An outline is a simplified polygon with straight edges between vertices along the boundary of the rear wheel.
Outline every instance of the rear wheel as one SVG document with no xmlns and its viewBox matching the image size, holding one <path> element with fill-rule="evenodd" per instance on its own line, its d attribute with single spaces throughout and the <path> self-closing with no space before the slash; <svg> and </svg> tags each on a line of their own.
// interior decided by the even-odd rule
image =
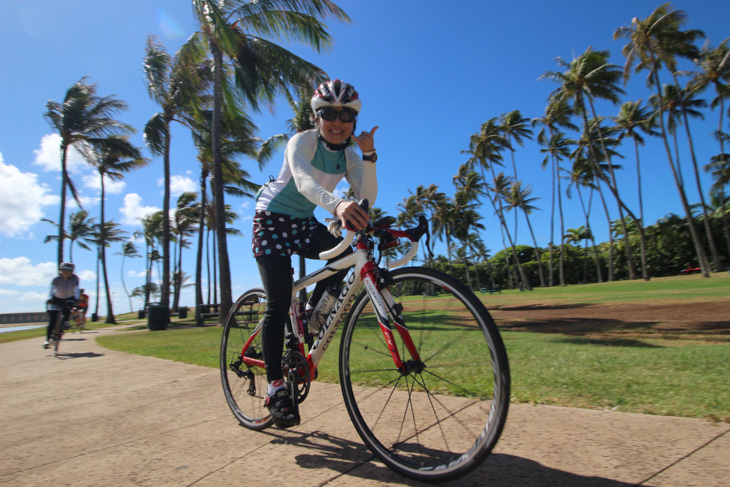
<svg viewBox="0 0 730 487">
<path fill-rule="evenodd" d="M 510 398 L 510 376 L 506 352 L 497 328 L 485 307 L 471 291 L 458 281 L 443 273 L 425 268 L 403 268 L 392 272 L 392 281 L 388 288 L 395 301 L 387 304 L 399 354 L 406 365 L 404 370 L 398 370 L 395 366 L 369 298 L 364 292 L 356 298 L 343 331 L 340 354 L 340 376 L 345 405 L 357 431 L 372 452 L 391 468 L 408 477 L 428 482 L 440 482 L 460 477 L 477 467 L 495 446 L 505 423 Z M 412 360 L 400 335 L 393 324 L 393 315 L 402 318 L 420 355 L 420 362 Z"/>
<path fill-rule="evenodd" d="M 250 429 L 259 430 L 269 427 L 274 421 L 264 405 L 268 384 L 264 368 L 243 364 L 242 351 L 247 357 L 263 361 L 263 352 L 260 329 L 266 306 L 266 296 L 263 289 L 252 289 L 243 294 L 232 307 L 226 319 L 223 331 L 220 354 L 220 366 L 222 383 L 226 399 L 231 410 L 242 425 Z M 251 342 L 244 352 L 244 348 L 250 339 Z"/>
</svg>

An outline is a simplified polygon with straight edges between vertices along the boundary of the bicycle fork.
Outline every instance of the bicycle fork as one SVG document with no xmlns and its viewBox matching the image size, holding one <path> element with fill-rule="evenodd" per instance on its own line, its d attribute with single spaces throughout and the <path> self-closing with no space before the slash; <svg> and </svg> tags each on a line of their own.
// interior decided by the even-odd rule
<svg viewBox="0 0 730 487">
<path fill-rule="evenodd" d="M 372 261 L 368 261 L 362 268 L 362 281 L 376 314 L 379 324 L 396 367 L 403 376 L 412 373 L 417 373 L 423 370 L 425 366 L 412 339 L 402 316 L 403 306 L 397 303 L 387 286 L 387 278 L 378 279 L 378 272 L 387 274 L 387 270 L 379 269 Z M 403 361 L 398 350 L 393 329 L 393 323 L 411 356 L 410 360 Z"/>
</svg>

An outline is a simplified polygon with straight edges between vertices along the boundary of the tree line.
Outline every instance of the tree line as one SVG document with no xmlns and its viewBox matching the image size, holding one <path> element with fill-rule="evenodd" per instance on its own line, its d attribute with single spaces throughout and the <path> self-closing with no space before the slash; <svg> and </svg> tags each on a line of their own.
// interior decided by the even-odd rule
<svg viewBox="0 0 730 487">
<path fill-rule="evenodd" d="M 469 157 L 453 178 L 455 193 L 450 199 L 435 185 L 420 187 L 401 203 L 399 219 L 405 223 L 412 222 L 418 213 L 428 213 L 434 236 L 446 241 L 447 256 L 433 256 L 430 248 L 422 260 L 455 272 L 453 251 L 464 278 L 480 287 L 479 274 L 510 288 L 531 289 L 533 285 L 550 286 L 581 282 L 598 282 L 675 274 L 685 267 L 698 268 L 704 276 L 725 269 L 730 258 L 729 203 L 724 192 L 730 180 L 730 156 L 723 151 L 728 138 L 725 102 L 729 95 L 730 57 L 727 38 L 714 48 L 707 40 L 700 48 L 697 43 L 705 37 L 700 30 L 681 30 L 688 16 L 664 3 L 645 19 L 633 18 L 630 25 L 616 29 L 613 39 L 627 39 L 622 51 L 626 60 L 623 67 L 609 63 L 610 52 L 589 49 L 569 62 L 557 57 L 558 71 L 548 71 L 540 78 L 556 82 L 542 115 L 528 120 L 517 110 L 487 120 L 470 139 L 469 147 L 462 152 Z M 666 153 L 667 170 L 672 174 L 684 216 L 671 215 L 647 227 L 644 221 L 641 150 L 647 136 L 662 140 Z M 517 149 L 535 136 L 544 156 L 541 166 L 551 174 L 550 240 L 545 248 L 536 241 L 529 216 L 536 208 L 531 186 L 518 176 Z M 698 161 L 690 121 L 703 115 L 708 102 L 698 97 L 707 90 L 713 90 L 710 107 L 718 116 L 717 130 L 711 136 L 716 140 L 719 152 L 707 161 Z M 616 163 L 619 145 L 626 139 L 634 146 L 633 165 L 637 175 L 638 188 L 619 187 L 616 171 L 624 167 Z M 504 249 L 490 258 L 479 234 L 486 213 L 494 213 L 499 223 Z M 622 80 L 625 84 L 633 73 L 647 72 L 648 100 L 623 100 Z M 586 223 L 575 229 L 565 229 L 564 196 L 577 195 Z M 605 213 L 609 242 L 596 243 L 589 219 L 596 199 Z M 517 245 L 518 215 L 522 214 L 534 246 Z M 596 101 L 607 101 L 619 107 L 616 115 L 597 114 Z M 680 165 L 679 139 L 687 140 L 691 165 Z M 638 208 L 630 208 L 625 202 L 627 191 L 639 191 Z M 702 170 L 711 173 L 713 183 L 707 195 L 700 178 Z M 689 184 L 696 187 L 700 201 L 692 204 L 686 195 Z M 693 71 L 680 71 L 677 66 L 682 57 L 693 63 Z M 570 244 L 585 243 L 584 251 L 576 253 Z M 608 210 L 613 204 L 618 211 L 617 220 Z"/>
</svg>

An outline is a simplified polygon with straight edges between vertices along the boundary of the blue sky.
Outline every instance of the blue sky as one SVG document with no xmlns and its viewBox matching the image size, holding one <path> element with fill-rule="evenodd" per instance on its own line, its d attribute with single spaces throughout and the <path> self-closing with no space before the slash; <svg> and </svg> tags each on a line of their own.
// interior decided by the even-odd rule
<svg viewBox="0 0 730 487">
<path fill-rule="evenodd" d="M 484 121 L 516 109 L 529 118 L 541 116 L 554 83 L 538 79 L 545 71 L 558 70 L 555 57 L 570 60 L 590 47 L 611 51 L 614 64 L 625 64 L 620 52 L 625 40 L 613 41 L 614 29 L 650 14 L 661 2 L 641 0 L 588 1 L 584 0 L 499 2 L 474 0 L 447 3 L 430 0 L 347 0 L 336 2 L 352 17 L 352 24 L 330 24 L 335 45 L 321 55 L 296 44 L 290 49 L 325 69 L 331 77 L 354 83 L 364 101 L 358 129 L 381 126 L 377 133 L 379 194 L 376 205 L 390 214 L 397 214 L 397 205 L 420 185 L 437 184 L 443 192 L 453 195 L 452 177 L 466 160 L 469 138 Z M 197 29 L 190 2 L 178 0 L 129 0 L 121 3 L 92 0 L 5 0 L 0 5 L 0 64 L 3 68 L 0 95 L 0 307 L 4 312 L 42 310 L 51 278 L 56 274 L 55 245 L 42 242 L 55 228 L 40 219 L 58 220 L 60 191 L 58 142 L 43 116 L 46 100 L 62 101 L 67 89 L 84 75 L 97 85 L 100 96 L 114 95 L 131 106 L 117 118 L 139 129 L 132 141 L 143 147 L 142 128 L 158 109 L 147 94 L 141 67 L 147 35 L 155 35 L 172 54 Z M 162 207 L 162 159 L 153 157 L 153 163 L 107 189 L 107 217 L 117 221 L 130 235 L 141 228 L 135 218 Z M 649 224 L 669 213 L 683 213 L 658 139 L 641 148 L 645 174 L 645 218 Z M 550 180 L 537 145 L 529 141 L 516 154 L 520 178 L 533 187 L 541 211 L 533 212 L 532 222 L 541 246 L 550 241 Z M 251 200 L 229 199 L 240 218 L 236 225 L 244 236 L 229 239 L 234 295 L 259 283 L 258 272 L 250 253 Z M 689 14 L 688 28 L 703 30 L 714 47 L 729 35 L 730 3 L 724 0 L 674 1 L 671 6 Z M 190 137 L 182 128 L 174 129 L 172 151 L 173 201 L 183 191 L 196 189 L 198 169 Z M 99 207 L 98 181 L 80 158 L 71 159 L 71 169 L 85 208 L 98 219 Z M 706 121 L 691 122 L 698 158 L 703 165 L 719 149 L 709 134 L 716 129 L 717 112 L 706 111 Z M 290 111 L 284 102 L 255 116 L 262 139 L 284 131 Z M 122 286 L 120 247 L 107 253 L 115 311 L 130 311 Z M 619 181 L 630 207 L 637 208 L 632 146 L 625 145 Z M 94 253 L 76 248 L 73 255 L 83 286 L 93 290 L 96 277 Z M 483 239 L 494 254 L 503 247 L 497 221 L 485 207 Z M 143 259 L 126 260 L 124 277 L 128 290 L 143 283 Z M 623 101 L 649 98 L 642 72 L 630 79 Z M 242 161 L 252 175 L 261 182 L 281 168 L 281 153 L 260 173 L 252 161 Z M 566 229 L 585 224 L 576 198 L 566 204 Z M 597 209 L 591 224 L 599 240 L 607 240 L 605 218 Z M 194 273 L 194 247 L 184 253 L 184 271 Z M 616 115 L 618 107 L 599 103 L 600 115 Z M 519 243 L 531 243 L 523 221 L 518 234 Z M 192 287 L 183 296 L 182 304 L 193 305 Z M 693 185 L 689 189 L 690 201 L 698 201 Z M 683 161 L 689 164 L 689 153 L 683 152 Z M 612 219 L 619 216 L 612 206 Z"/>
</svg>

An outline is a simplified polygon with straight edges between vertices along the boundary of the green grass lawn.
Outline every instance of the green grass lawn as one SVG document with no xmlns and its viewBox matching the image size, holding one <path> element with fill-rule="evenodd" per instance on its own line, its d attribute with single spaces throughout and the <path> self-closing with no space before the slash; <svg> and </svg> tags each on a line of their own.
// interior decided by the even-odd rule
<svg viewBox="0 0 730 487">
<path fill-rule="evenodd" d="M 730 422 L 730 336 L 722 333 L 709 340 L 688 335 L 670 340 L 643 336 L 640 340 L 616 338 L 601 340 L 589 337 L 516 331 L 503 331 L 512 373 L 512 401 L 517 402 L 691 417 Z M 508 304 L 555 303 L 609 304 L 619 302 L 645 303 L 663 301 L 730 301 L 730 273 L 717 273 L 707 280 L 695 275 L 639 281 L 583 285 L 560 288 L 538 289 L 532 292 L 504 291 L 500 294 L 479 296 L 489 307 Z M 99 344 L 110 349 L 217 368 L 222 328 L 213 326 L 195 327 L 189 320 L 172 326 L 166 331 L 153 332 L 132 330 L 98 338 Z M 319 380 L 337 383 L 337 352 L 339 345 L 336 338 L 319 367 Z"/>
</svg>

